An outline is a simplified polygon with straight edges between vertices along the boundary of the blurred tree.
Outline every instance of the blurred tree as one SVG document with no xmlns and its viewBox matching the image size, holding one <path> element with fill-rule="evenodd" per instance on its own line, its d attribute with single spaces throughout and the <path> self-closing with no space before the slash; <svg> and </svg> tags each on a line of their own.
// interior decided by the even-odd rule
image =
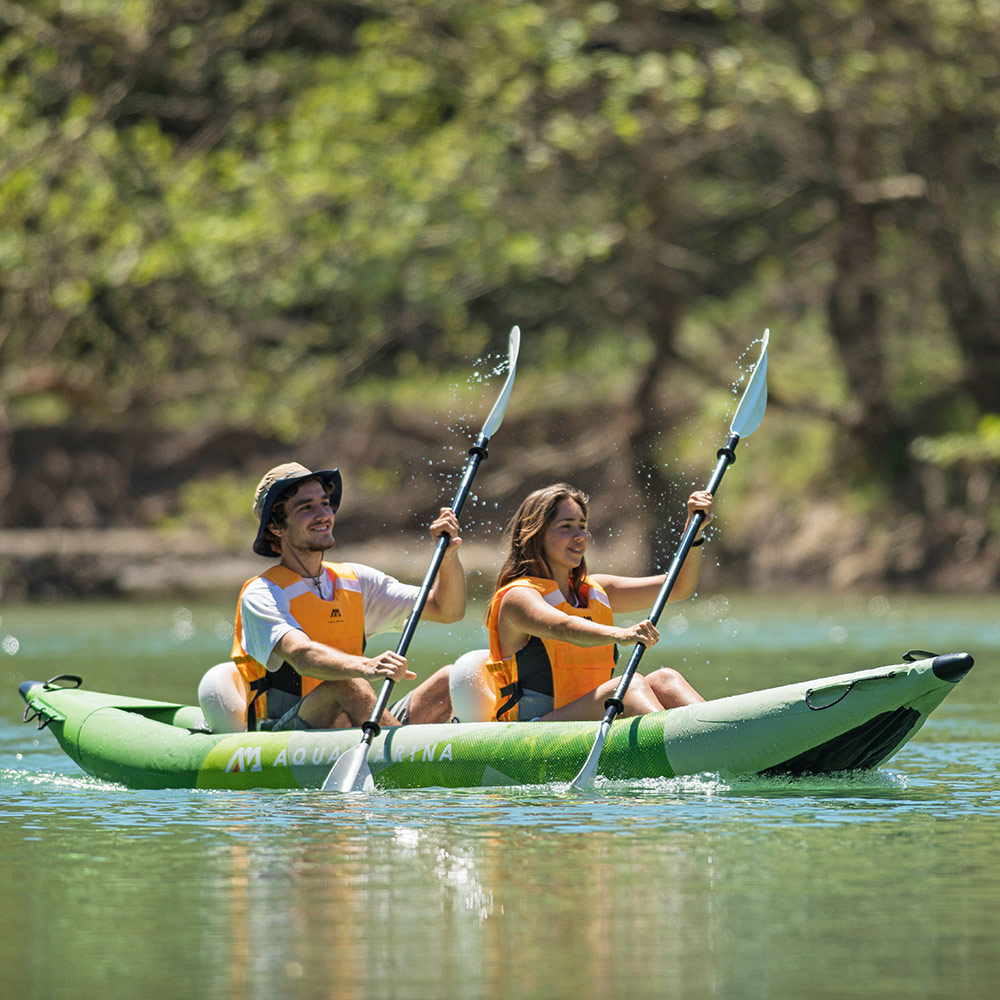
<svg viewBox="0 0 1000 1000">
<path fill-rule="evenodd" d="M 159 0 L 37 0 L 30 7 L 0 0 L 0 380 L 10 421 L 91 426 L 255 425 L 288 440 L 319 431 L 363 380 L 428 377 L 501 341 L 513 321 L 525 326 L 529 368 L 571 377 L 546 383 L 580 408 L 606 397 L 627 417 L 628 439 L 650 511 L 688 486 L 663 468 L 680 444 L 664 432 L 691 411 L 714 422 L 731 397 L 733 355 L 770 324 L 788 362 L 773 387 L 779 405 L 837 427 L 828 461 L 812 463 L 818 490 L 836 479 L 914 504 L 911 437 L 970 432 L 995 399 L 1000 349 L 996 179 L 1000 9 L 950 0 L 843 0 L 820 6 L 800 0 L 549 0 L 355 0 Z M 572 431 L 550 424 L 556 443 Z"/>
<path fill-rule="evenodd" d="M 1000 331 L 997 294 L 996 199 L 986 192 L 996 182 L 1000 151 L 996 130 L 1000 11 L 985 6 L 939 2 L 813 5 L 798 2 L 769 4 L 769 26 L 793 44 L 800 71 L 818 97 L 810 128 L 819 144 L 811 190 L 814 198 L 832 200 L 830 222 L 815 234 L 826 243 L 832 267 L 827 303 L 828 327 L 843 366 L 852 402 L 840 448 L 850 473 L 879 477 L 889 488 L 909 478 L 908 440 L 955 417 L 956 391 L 983 408 L 992 407 L 1000 374 Z M 962 370 L 942 383 L 957 348 Z M 937 341 L 937 351 L 914 349 L 928 333 Z M 931 363 L 922 372 L 907 354 Z M 924 392 L 913 392 L 915 380 L 927 380 Z"/>
</svg>

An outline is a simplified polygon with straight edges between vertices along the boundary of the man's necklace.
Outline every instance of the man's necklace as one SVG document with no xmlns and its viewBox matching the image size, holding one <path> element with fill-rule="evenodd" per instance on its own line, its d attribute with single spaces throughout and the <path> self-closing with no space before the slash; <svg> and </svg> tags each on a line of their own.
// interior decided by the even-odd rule
<svg viewBox="0 0 1000 1000">
<path fill-rule="evenodd" d="M 318 575 L 314 575 L 310 574 L 297 554 L 294 549 L 289 548 L 288 550 L 300 567 L 302 576 L 311 580 L 314 586 L 321 592 L 321 582 L 324 574 L 322 564 Z"/>
</svg>

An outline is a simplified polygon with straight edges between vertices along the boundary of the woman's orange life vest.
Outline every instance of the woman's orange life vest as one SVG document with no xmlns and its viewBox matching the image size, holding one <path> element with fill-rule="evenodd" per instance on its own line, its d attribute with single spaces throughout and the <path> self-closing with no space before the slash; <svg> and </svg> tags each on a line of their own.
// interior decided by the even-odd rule
<svg viewBox="0 0 1000 1000">
<path fill-rule="evenodd" d="M 532 637 L 522 648 L 506 659 L 501 656 L 498 625 L 501 602 L 508 591 L 515 587 L 533 587 L 552 606 L 569 616 L 586 618 L 602 624 L 613 625 L 614 619 L 607 592 L 588 576 L 580 589 L 583 606 L 574 607 L 565 600 L 555 582 L 546 578 L 522 577 L 507 584 L 494 593 L 487 616 L 490 654 L 486 667 L 498 692 L 493 716 L 500 721 L 514 721 L 518 719 L 517 703 L 525 689 L 553 695 L 554 708 L 559 708 L 592 691 L 612 676 L 616 655 L 616 646 L 582 647 L 563 641 Z"/>
<path fill-rule="evenodd" d="M 357 575 L 348 565 L 323 562 L 323 568 L 334 584 L 333 600 L 325 600 L 298 574 L 279 564 L 244 584 L 237 605 L 232 658 L 254 695 L 248 708 L 248 729 L 254 730 L 257 718 L 267 718 L 265 691 L 272 686 L 302 698 L 320 684 L 320 679 L 301 675 L 286 661 L 278 671 L 269 671 L 242 648 L 242 596 L 247 587 L 257 579 L 264 578 L 281 588 L 288 603 L 291 615 L 310 639 L 325 644 L 352 655 L 362 655 L 365 645 L 363 597 Z"/>
</svg>

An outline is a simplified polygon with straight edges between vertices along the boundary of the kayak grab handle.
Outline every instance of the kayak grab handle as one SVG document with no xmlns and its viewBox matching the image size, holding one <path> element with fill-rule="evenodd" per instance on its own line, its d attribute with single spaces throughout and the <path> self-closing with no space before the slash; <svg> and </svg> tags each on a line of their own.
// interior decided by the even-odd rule
<svg viewBox="0 0 1000 1000">
<path fill-rule="evenodd" d="M 960 681 L 971 669 L 974 664 L 973 657 L 967 653 L 937 654 L 921 650 L 911 650 L 903 655 L 903 660 L 908 663 L 924 659 L 933 659 L 932 671 L 937 678 L 954 683 Z M 820 689 L 809 688 L 805 694 L 805 703 L 811 710 L 820 711 L 835 705 L 844 699 L 857 683 L 892 678 L 897 672 L 893 671 L 873 676 L 856 678 L 848 683 L 842 694 L 831 702 L 821 705 L 813 703 L 812 699 Z"/>
<path fill-rule="evenodd" d="M 19 692 L 23 698 L 27 703 L 22 716 L 22 723 L 29 723 L 39 719 L 37 728 L 41 729 L 45 727 L 51 719 L 39 710 L 34 708 L 29 701 L 29 692 L 41 683 L 36 681 L 25 681 L 19 685 Z"/>
<path fill-rule="evenodd" d="M 43 683 L 35 681 L 27 681 L 19 684 L 19 693 L 27 703 L 22 716 L 22 722 L 28 723 L 37 721 L 37 728 L 41 730 L 54 720 L 64 721 L 64 716 L 56 710 L 51 708 L 41 709 L 32 704 L 29 696 L 32 690 L 40 685 L 44 691 L 79 688 L 82 684 L 82 678 L 76 675 L 66 674 L 60 674 Z M 65 686 L 56 683 L 60 681 L 75 682 Z"/>
<path fill-rule="evenodd" d="M 829 690 L 828 688 L 820 689 L 808 688 L 803 699 L 808 708 L 814 711 L 821 711 L 834 706 L 847 697 L 857 683 L 876 680 L 889 679 L 896 676 L 896 671 L 868 677 L 855 678 L 848 683 L 842 694 L 834 700 L 826 704 L 813 704 L 811 698 L 821 690 Z M 830 685 L 835 688 L 841 685 Z"/>
<path fill-rule="evenodd" d="M 43 683 L 43 690 L 51 690 L 56 687 L 63 688 L 79 688 L 82 684 L 82 679 L 79 675 L 65 674 L 61 674 L 53 677 L 49 680 Z M 67 685 L 59 684 L 60 681 L 69 681 L 74 683 Z"/>
<path fill-rule="evenodd" d="M 37 721 L 36 729 L 42 730 L 52 721 L 54 717 L 48 715 L 42 711 L 33 707 L 30 704 L 25 707 L 22 717 L 22 723 L 29 723 Z"/>
</svg>

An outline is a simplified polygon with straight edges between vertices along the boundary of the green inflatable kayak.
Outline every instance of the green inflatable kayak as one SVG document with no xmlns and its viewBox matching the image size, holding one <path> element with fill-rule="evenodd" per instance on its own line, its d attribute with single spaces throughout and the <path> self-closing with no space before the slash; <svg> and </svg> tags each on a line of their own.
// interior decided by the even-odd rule
<svg viewBox="0 0 1000 1000">
<path fill-rule="evenodd" d="M 602 751 L 598 774 L 610 779 L 637 779 L 708 773 L 731 777 L 746 775 L 791 775 L 873 769 L 891 757 L 909 740 L 974 663 L 969 653 L 935 654 L 908 652 L 901 663 L 741 694 L 614 723 Z M 45 683 L 29 681 L 19 685 L 26 707 L 23 720 L 50 730 L 63 749 L 88 775 L 135 788 L 319 788 L 337 758 L 360 743 L 360 730 L 215 734 L 207 731 L 200 708 L 87 691 L 75 676 L 63 675 Z M 570 782 L 589 754 L 599 723 L 527 722 L 424 725 L 386 728 L 373 740 L 368 759 L 376 788 L 472 787 Z"/>
</svg>

